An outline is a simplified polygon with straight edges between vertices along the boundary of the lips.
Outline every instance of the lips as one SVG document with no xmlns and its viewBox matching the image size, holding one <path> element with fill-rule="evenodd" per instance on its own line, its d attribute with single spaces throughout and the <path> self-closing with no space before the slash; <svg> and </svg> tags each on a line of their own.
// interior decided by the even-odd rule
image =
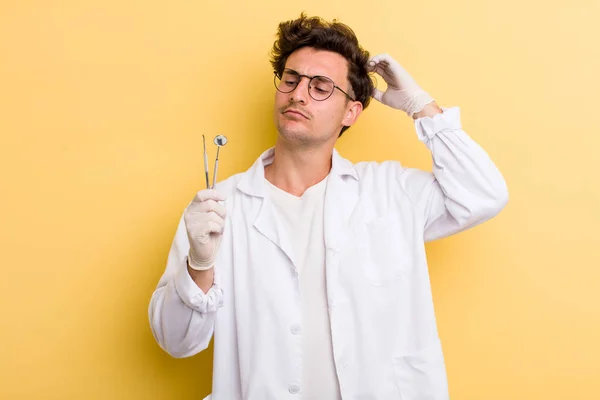
<svg viewBox="0 0 600 400">
<path fill-rule="evenodd" d="M 293 114 L 304 117 L 305 119 L 309 119 L 308 118 L 306 115 L 299 111 L 294 109 L 289 109 L 285 111 L 284 110 L 284 114 Z"/>
</svg>

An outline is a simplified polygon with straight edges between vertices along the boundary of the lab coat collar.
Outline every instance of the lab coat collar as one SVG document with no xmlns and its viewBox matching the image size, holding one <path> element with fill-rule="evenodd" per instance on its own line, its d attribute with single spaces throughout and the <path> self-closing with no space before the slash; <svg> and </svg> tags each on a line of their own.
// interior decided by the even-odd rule
<svg viewBox="0 0 600 400">
<path fill-rule="evenodd" d="M 272 163 L 274 158 L 274 147 L 272 147 L 263 152 L 253 165 L 243 176 L 237 186 L 241 191 L 249 195 L 259 197 L 264 197 L 266 189 L 264 182 L 264 167 Z M 350 176 L 358 181 L 358 175 L 355 170 L 353 164 L 348 160 L 342 157 L 334 147 L 332 157 L 332 167 L 330 173 L 339 177 Z"/>
</svg>

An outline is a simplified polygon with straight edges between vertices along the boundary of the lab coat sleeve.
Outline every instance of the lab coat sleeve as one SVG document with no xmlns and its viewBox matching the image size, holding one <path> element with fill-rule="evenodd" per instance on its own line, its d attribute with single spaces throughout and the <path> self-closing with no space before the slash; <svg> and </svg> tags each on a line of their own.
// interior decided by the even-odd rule
<svg viewBox="0 0 600 400">
<path fill-rule="evenodd" d="M 481 223 L 497 215 L 504 207 L 508 200 L 508 192 L 504 178 L 486 152 L 462 130 L 459 107 L 443 108 L 443 113 L 414 120 L 418 137 L 432 153 L 433 163 L 433 173 L 415 170 L 406 171 L 406 181 L 418 209 L 422 214 L 424 222 L 424 240 L 428 241 L 445 237 L 459 232 Z"/>
<path fill-rule="evenodd" d="M 185 228 L 185 223 L 182 216 L 169 252 L 166 269 L 159 281 L 158 285 L 152 296 L 149 307 L 149 319 L 153 334 L 160 347 L 174 357 L 187 357 L 198 353 L 208 347 L 214 331 L 215 318 L 218 308 L 222 306 L 223 293 L 220 287 L 214 283 L 206 294 L 200 289 L 192 279 L 187 269 L 187 257 L 189 250 L 189 244 Z"/>
</svg>

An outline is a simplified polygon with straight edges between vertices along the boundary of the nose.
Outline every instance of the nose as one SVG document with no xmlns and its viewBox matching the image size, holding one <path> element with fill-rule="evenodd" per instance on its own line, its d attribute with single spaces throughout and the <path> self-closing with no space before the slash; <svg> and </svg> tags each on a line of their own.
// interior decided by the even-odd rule
<svg viewBox="0 0 600 400">
<path fill-rule="evenodd" d="M 290 94 L 290 102 L 298 102 L 303 104 L 307 104 L 309 93 L 308 94 L 310 79 L 306 77 L 301 77 L 299 82 L 297 86 Z"/>
</svg>

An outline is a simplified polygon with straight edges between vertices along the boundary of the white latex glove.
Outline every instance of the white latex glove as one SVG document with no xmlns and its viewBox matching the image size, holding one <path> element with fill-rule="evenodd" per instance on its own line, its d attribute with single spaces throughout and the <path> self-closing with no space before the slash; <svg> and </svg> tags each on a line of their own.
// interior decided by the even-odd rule
<svg viewBox="0 0 600 400">
<path fill-rule="evenodd" d="M 405 112 L 411 117 L 416 113 L 421 111 L 426 105 L 434 101 L 432 97 L 420 87 L 405 69 L 395 60 L 389 54 L 378 54 L 370 59 L 368 65 L 369 71 L 374 72 L 382 76 L 387 84 L 387 88 L 385 92 L 375 88 L 372 96 L 380 102 L 393 108 L 401 110 Z"/>
<path fill-rule="evenodd" d="M 191 268 L 197 270 L 207 270 L 213 267 L 218 248 L 221 242 L 223 231 L 225 225 L 226 207 L 218 201 L 224 201 L 225 197 L 212 189 L 207 189 L 199 191 L 184 213 L 184 218 L 188 239 L 190 244 L 190 248 L 188 256 L 188 261 Z"/>
</svg>

